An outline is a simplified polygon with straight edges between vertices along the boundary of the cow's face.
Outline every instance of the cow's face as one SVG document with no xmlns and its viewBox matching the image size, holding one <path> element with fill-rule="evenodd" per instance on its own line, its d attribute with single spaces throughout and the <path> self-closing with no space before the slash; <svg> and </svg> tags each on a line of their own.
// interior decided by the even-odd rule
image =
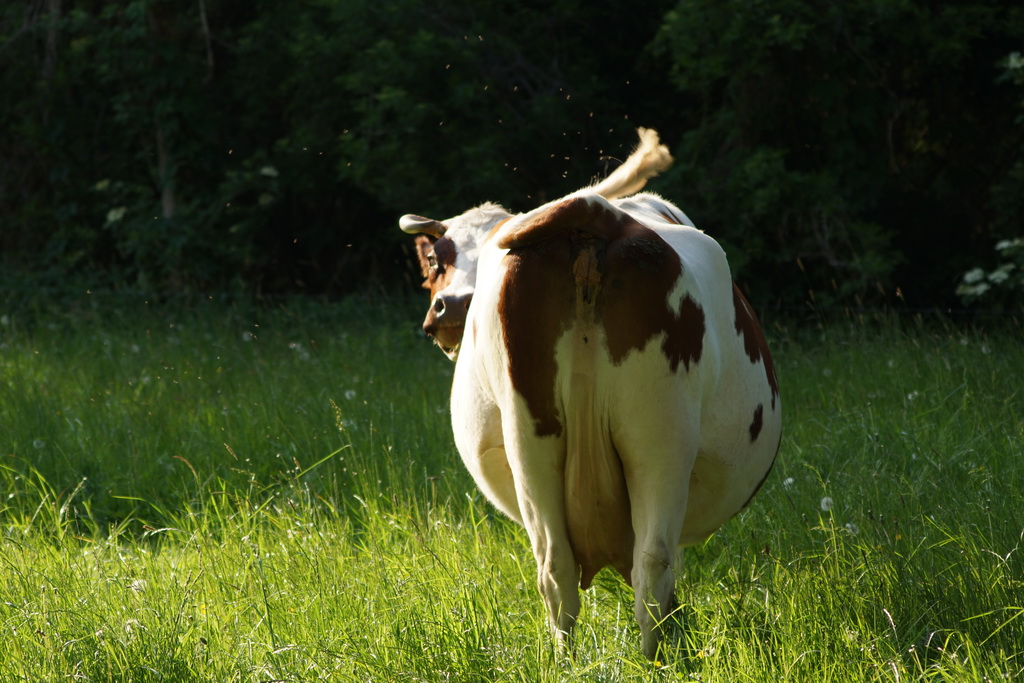
<svg viewBox="0 0 1024 683">
<path fill-rule="evenodd" d="M 432 337 L 445 354 L 454 361 L 457 357 L 466 323 L 466 318 L 475 287 L 480 250 L 496 226 L 511 216 L 506 210 L 495 204 L 487 203 L 445 221 L 438 221 L 413 215 L 403 216 L 400 220 L 400 228 L 407 233 L 417 234 L 416 243 L 418 259 L 425 279 L 423 286 L 430 291 L 430 305 L 423 323 L 423 331 Z"/>
</svg>

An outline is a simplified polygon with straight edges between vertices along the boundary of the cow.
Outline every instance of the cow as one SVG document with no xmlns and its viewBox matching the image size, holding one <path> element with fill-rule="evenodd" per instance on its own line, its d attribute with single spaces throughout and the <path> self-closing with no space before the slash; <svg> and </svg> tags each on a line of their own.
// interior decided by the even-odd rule
<svg viewBox="0 0 1024 683">
<path fill-rule="evenodd" d="M 588 589 L 597 571 L 610 565 L 635 591 L 634 615 L 641 629 L 643 654 L 655 660 L 662 638 L 661 624 L 671 611 L 679 547 L 700 543 L 748 504 L 771 470 L 781 439 L 781 400 L 772 358 L 755 314 L 732 278 L 723 249 L 667 200 L 650 193 L 633 194 L 672 161 L 654 131 L 640 129 L 640 148 L 605 181 L 516 216 L 495 204 L 484 204 L 446 222 L 405 215 L 399 227 L 418 233 L 417 250 L 432 297 L 423 328 L 455 363 L 451 400 L 452 425 L 458 453 L 480 489 L 499 510 L 526 528 L 537 564 L 538 584 L 556 641 L 567 646 L 580 609 L 579 588 Z"/>
</svg>

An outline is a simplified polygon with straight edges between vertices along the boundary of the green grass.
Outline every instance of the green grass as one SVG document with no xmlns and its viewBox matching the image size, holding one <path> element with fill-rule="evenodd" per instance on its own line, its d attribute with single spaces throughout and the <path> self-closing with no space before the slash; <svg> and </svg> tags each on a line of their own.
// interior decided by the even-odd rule
<svg viewBox="0 0 1024 683">
<path fill-rule="evenodd" d="M 987 334 L 913 320 L 777 326 L 771 332 L 786 413 L 783 445 L 775 470 L 752 505 L 705 544 L 686 552 L 677 584 L 679 626 L 659 667 L 641 657 L 629 588 L 607 570 L 586 593 L 574 659 L 553 652 L 526 534 L 490 510 L 463 470 L 451 443 L 446 406 L 452 366 L 416 334 L 422 302 L 378 298 L 333 304 L 291 303 L 270 308 L 207 303 L 192 307 L 80 302 L 62 312 L 13 313 L 0 318 L 0 680 L 122 681 L 417 680 L 423 681 L 664 680 L 737 681 L 1011 681 L 1024 675 L 1024 514 L 1024 352 L 1018 328 Z"/>
</svg>

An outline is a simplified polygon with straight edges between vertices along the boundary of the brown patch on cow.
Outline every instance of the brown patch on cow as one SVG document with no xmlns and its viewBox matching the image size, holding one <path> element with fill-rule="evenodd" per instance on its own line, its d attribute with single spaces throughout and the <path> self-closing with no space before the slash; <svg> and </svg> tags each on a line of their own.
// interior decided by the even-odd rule
<svg viewBox="0 0 1024 683">
<path fill-rule="evenodd" d="M 600 294 L 597 298 L 598 315 L 605 329 L 609 352 L 615 364 L 621 364 L 630 351 L 642 349 L 652 337 L 663 332 L 667 334 L 661 347 L 674 373 L 682 361 L 688 370 L 690 364 L 700 360 L 705 329 L 704 313 L 698 304 L 688 295 L 682 300 L 678 316 L 669 307 L 668 297 L 682 273 L 682 265 L 677 255 L 665 241 L 653 231 L 626 214 L 609 210 L 601 204 L 581 196 L 557 204 L 508 231 L 499 243 L 501 247 L 519 248 L 550 239 L 555 235 L 574 232 L 581 244 L 589 238 L 595 238 L 596 259 L 600 273 Z"/>
<path fill-rule="evenodd" d="M 446 237 L 442 237 L 434 242 L 434 251 L 439 269 L 445 270 L 454 266 L 457 254 L 457 249 L 454 242 L 450 239 Z"/>
<path fill-rule="evenodd" d="M 535 433 L 539 436 L 562 435 L 562 426 L 555 400 L 555 378 L 556 374 L 555 345 L 559 337 L 578 311 L 576 277 L 580 277 L 578 259 L 583 243 L 576 231 L 587 227 L 588 203 L 586 199 L 576 198 L 558 204 L 506 231 L 497 245 L 510 250 L 502 262 L 506 269 L 498 306 L 509 362 L 509 372 L 513 387 L 525 400 L 534 420 Z"/>
<path fill-rule="evenodd" d="M 563 433 L 555 400 L 555 341 L 574 320 L 598 322 L 604 329 L 608 353 L 615 365 L 621 364 L 631 351 L 644 349 L 654 336 L 664 334 L 661 349 L 673 373 L 683 364 L 687 370 L 701 358 L 705 328 L 704 310 L 688 295 L 683 297 L 676 315 L 668 299 L 683 271 L 678 256 L 661 237 L 626 214 L 612 210 L 581 196 L 555 205 L 504 234 L 498 246 L 510 248 L 504 260 L 505 272 L 498 310 L 509 358 L 509 371 L 514 389 L 527 401 L 538 437 Z"/>
<path fill-rule="evenodd" d="M 556 374 L 555 345 L 570 317 L 573 307 L 574 289 L 572 277 L 569 239 L 566 235 L 561 238 L 510 251 L 503 260 L 505 271 L 498 307 L 498 311 L 508 355 L 510 379 L 514 388 L 525 400 L 534 421 L 534 430 L 537 436 L 557 436 L 562 434 L 562 426 L 555 400 L 555 378 Z"/>
<path fill-rule="evenodd" d="M 513 249 L 524 247 L 541 242 L 571 230 L 579 230 L 589 232 L 602 229 L 604 225 L 596 225 L 589 201 L 584 197 L 576 197 L 559 203 L 507 229 L 498 243 L 498 248 Z"/>
<path fill-rule="evenodd" d="M 772 358 L 761 328 L 753 311 L 743 294 L 734 283 L 733 288 L 733 297 L 735 312 L 735 330 L 743 337 L 744 349 L 752 364 L 756 363 L 759 359 L 763 359 L 766 377 L 772 392 L 772 409 L 774 410 L 779 392 L 778 383 Z"/>
<path fill-rule="evenodd" d="M 418 262 L 421 270 L 421 274 L 424 278 L 423 287 L 429 290 L 430 286 L 429 280 L 431 268 L 429 261 L 429 255 L 433 249 L 433 244 L 434 240 L 424 235 L 417 235 L 415 238 L 415 243 Z"/>
<path fill-rule="evenodd" d="M 751 443 L 755 442 L 759 435 L 763 426 L 763 411 L 764 407 L 763 404 L 758 404 L 757 408 L 755 409 L 752 422 L 749 428 L 750 438 Z"/>
<path fill-rule="evenodd" d="M 434 239 L 424 235 L 418 235 L 415 239 L 418 260 L 424 280 L 423 287 L 431 291 L 432 295 L 447 286 L 452 276 L 451 270 L 455 263 L 457 255 L 457 249 L 453 241 L 446 237 Z"/>
<path fill-rule="evenodd" d="M 621 237 L 608 245 L 607 262 L 601 301 L 603 323 L 610 354 L 615 364 L 621 364 L 631 351 L 643 349 L 651 338 L 661 333 L 666 333 L 661 348 L 674 373 L 681 361 L 689 371 L 690 364 L 700 361 L 705 330 L 705 316 L 700 306 L 688 294 L 681 300 L 678 316 L 670 307 L 668 298 L 682 274 L 682 265 L 677 255 L 663 239 L 651 230 L 623 215 Z"/>
</svg>

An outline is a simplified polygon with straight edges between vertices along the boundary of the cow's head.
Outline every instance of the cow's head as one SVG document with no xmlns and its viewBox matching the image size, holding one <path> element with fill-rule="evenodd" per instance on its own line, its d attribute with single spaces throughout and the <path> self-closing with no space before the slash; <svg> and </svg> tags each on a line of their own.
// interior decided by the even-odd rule
<svg viewBox="0 0 1024 683">
<path fill-rule="evenodd" d="M 431 301 L 423 326 L 424 332 L 432 337 L 446 355 L 453 360 L 457 358 L 476 281 L 479 251 L 497 225 L 511 216 L 502 206 L 486 202 L 456 217 L 440 221 L 409 214 L 402 217 L 398 223 L 404 232 L 417 235 L 416 245 L 419 262 L 425 279 L 423 286 L 430 291 Z"/>
</svg>

